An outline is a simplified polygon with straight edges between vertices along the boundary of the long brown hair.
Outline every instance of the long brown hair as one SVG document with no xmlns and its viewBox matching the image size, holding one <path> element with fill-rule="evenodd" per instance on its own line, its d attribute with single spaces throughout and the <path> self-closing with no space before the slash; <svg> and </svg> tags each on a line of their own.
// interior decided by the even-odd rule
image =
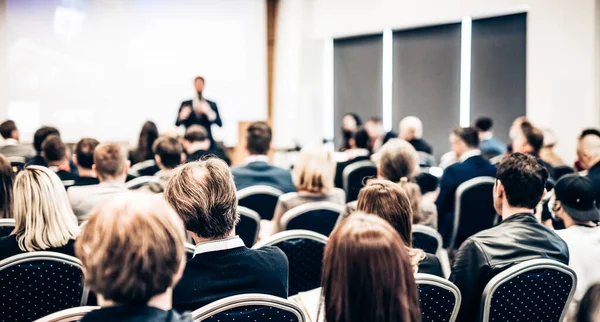
<svg viewBox="0 0 600 322">
<path fill-rule="evenodd" d="M 325 249 L 322 283 L 322 293 L 324 304 L 324 314 L 327 322 L 421 322 L 416 284 L 405 245 L 394 228 L 384 220 L 374 215 L 353 214 L 334 230 Z"/>
<path fill-rule="evenodd" d="M 13 202 L 13 185 L 15 177 L 15 174 L 9 161 L 4 155 L 0 155 L 0 218 L 12 218 Z"/>
<path fill-rule="evenodd" d="M 154 158 L 154 154 L 152 150 L 152 147 L 154 143 L 159 136 L 158 128 L 154 122 L 148 121 L 144 123 L 144 124 L 140 133 L 138 144 L 134 151 L 132 153 L 132 160 L 131 160 L 133 164 L 145 161 L 146 160 L 150 160 Z"/>
</svg>

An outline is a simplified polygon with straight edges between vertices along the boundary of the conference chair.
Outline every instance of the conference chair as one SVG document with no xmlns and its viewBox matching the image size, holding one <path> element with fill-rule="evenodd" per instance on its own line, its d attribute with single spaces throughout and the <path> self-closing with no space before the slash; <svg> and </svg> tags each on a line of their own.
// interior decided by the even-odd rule
<svg viewBox="0 0 600 322">
<path fill-rule="evenodd" d="M 340 216 L 345 211 L 344 206 L 330 202 L 312 202 L 295 207 L 286 212 L 282 217 L 280 223 L 282 230 L 308 230 L 327 236 L 332 232 Z"/>
<path fill-rule="evenodd" d="M 271 220 L 273 216 L 279 197 L 284 193 L 280 190 L 266 185 L 256 185 L 258 186 L 253 186 L 242 189 L 237 192 L 238 202 L 240 206 L 248 208 L 258 213 L 263 220 Z"/>
<path fill-rule="evenodd" d="M 142 176 L 153 175 L 154 173 L 149 173 L 154 171 L 153 170 L 151 169 L 158 169 L 155 160 L 151 159 L 153 160 L 148 160 L 136 163 L 130 167 L 128 174 L 135 177 Z M 159 171 L 157 170 L 154 172 Z"/>
<path fill-rule="evenodd" d="M 62 310 L 39 319 L 34 322 L 72 322 L 79 321 L 85 314 L 100 308 L 96 306 L 81 306 L 83 307 L 78 307 Z"/>
<path fill-rule="evenodd" d="M 59 253 L 40 251 L 16 255 L 0 261 L 0 287 L 2 295 L 2 305 L 0 305 L 0 317 L 8 321 L 32 321 L 61 310 L 86 305 L 89 291 L 83 284 L 83 273 L 80 261 L 77 258 Z"/>
<path fill-rule="evenodd" d="M 245 322 L 268 321 L 304 322 L 307 320 L 305 315 L 297 304 L 289 300 L 265 294 L 243 294 L 229 297 L 216 301 L 192 312 L 192 321 L 197 322 L 203 321 L 210 322 Z"/>
<path fill-rule="evenodd" d="M 520 263 L 498 274 L 489 281 L 484 290 L 481 302 L 481 317 L 483 322 L 494 321 L 533 321 L 556 322 L 563 321 L 576 288 L 577 280 L 575 272 L 567 266 L 557 261 L 546 259 L 537 259 Z"/>
<path fill-rule="evenodd" d="M 346 202 L 357 200 L 359 192 L 365 184 L 366 179 L 371 178 L 377 177 L 377 169 L 374 163 L 368 160 L 352 163 L 345 167 L 342 173 L 343 183 L 343 187 L 346 193 Z"/>
<path fill-rule="evenodd" d="M 425 152 L 419 151 L 417 151 L 419 159 L 419 163 L 420 167 L 424 167 L 427 168 L 437 166 L 437 164 L 436 160 L 434 156 Z"/>
<path fill-rule="evenodd" d="M 156 193 L 160 193 L 164 192 L 164 187 L 165 183 L 164 180 L 158 177 L 150 176 L 141 176 L 126 182 L 125 185 L 129 190 L 147 189 L 152 192 Z"/>
<path fill-rule="evenodd" d="M 15 227 L 15 220 L 12 218 L 4 218 L 0 219 L 0 238 L 8 236 L 11 234 Z"/>
<path fill-rule="evenodd" d="M 26 158 L 18 156 L 10 156 L 12 157 L 7 157 L 7 158 L 11 165 L 14 173 L 18 173 L 24 169 L 26 162 Z"/>
<path fill-rule="evenodd" d="M 192 244 L 187 242 L 184 244 L 186 252 L 186 256 L 187 260 L 191 260 L 193 258 L 195 250 L 195 246 Z"/>
<path fill-rule="evenodd" d="M 476 177 L 465 182 L 458 186 L 455 196 L 455 204 L 453 228 L 446 248 L 451 249 L 458 249 L 466 239 L 474 234 L 486 229 L 493 227 L 497 216 L 493 202 L 493 189 L 496 178 L 491 177 Z"/>
<path fill-rule="evenodd" d="M 302 292 L 311 290 L 320 286 L 322 269 L 322 263 L 325 246 L 328 239 L 326 236 L 311 231 L 303 230 L 292 230 L 278 233 L 256 244 L 252 249 L 257 249 L 264 246 L 275 246 L 279 248 L 286 254 L 289 264 L 289 288 L 288 295 L 292 296 Z"/>
<path fill-rule="evenodd" d="M 495 157 L 494 157 L 489 160 L 491 164 L 496 165 L 506 156 L 504 155 L 499 155 Z"/>
<path fill-rule="evenodd" d="M 445 279 L 429 274 L 417 273 L 415 276 L 419 297 L 419 302 L 422 322 L 452 322 L 456 321 L 461 303 L 461 294 L 457 286 Z"/>
<path fill-rule="evenodd" d="M 240 219 L 236 227 L 236 233 L 244 242 L 247 247 L 251 247 L 255 244 L 258 239 L 260 228 L 260 222 L 261 218 L 258 213 L 248 208 L 244 207 L 238 207 L 238 212 L 240 216 Z"/>
<path fill-rule="evenodd" d="M 451 272 L 451 267 L 448 252 L 443 247 L 443 241 L 442 237 L 436 229 L 423 225 L 415 224 L 412 228 L 412 247 L 415 248 L 421 249 L 427 253 L 434 254 L 440 261 L 442 267 L 442 271 L 445 277 L 449 277 Z"/>
</svg>

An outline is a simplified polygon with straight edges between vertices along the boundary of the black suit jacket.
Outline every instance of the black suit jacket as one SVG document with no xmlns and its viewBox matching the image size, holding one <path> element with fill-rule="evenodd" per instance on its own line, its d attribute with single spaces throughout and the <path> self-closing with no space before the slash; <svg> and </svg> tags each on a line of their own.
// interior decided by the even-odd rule
<svg viewBox="0 0 600 322">
<path fill-rule="evenodd" d="M 193 100 L 182 101 L 177 117 L 176 126 L 184 125 L 187 128 L 192 125 L 200 125 L 207 129 L 209 138 L 213 141 L 212 136 L 211 125 L 215 124 L 220 127 L 222 126 L 222 120 L 221 120 L 217 105 L 214 101 L 206 100 L 206 101 L 215 113 L 216 117 L 214 121 L 210 121 L 204 114 L 199 117 L 193 111 L 188 118 L 183 120 L 179 120 L 179 114 L 183 108 L 183 107 L 187 106 L 192 107 Z"/>
</svg>

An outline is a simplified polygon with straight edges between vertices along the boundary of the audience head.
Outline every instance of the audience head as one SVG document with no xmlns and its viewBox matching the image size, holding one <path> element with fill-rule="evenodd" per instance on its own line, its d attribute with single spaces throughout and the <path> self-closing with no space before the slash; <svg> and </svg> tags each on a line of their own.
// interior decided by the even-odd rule
<svg viewBox="0 0 600 322">
<path fill-rule="evenodd" d="M 521 130 L 521 126 L 524 122 L 528 122 L 528 119 L 524 116 L 520 116 L 515 119 L 511 125 L 510 129 L 509 130 L 509 136 L 511 140 L 514 140 L 518 134 Z"/>
<path fill-rule="evenodd" d="M 479 135 L 476 129 L 469 127 L 463 128 L 457 128 L 451 133 L 450 138 L 450 143 L 452 151 L 456 154 L 457 158 L 459 158 L 465 153 L 471 150 L 477 149 L 479 145 Z"/>
<path fill-rule="evenodd" d="M 46 167 L 36 166 L 29 166 L 20 172 L 15 179 L 14 192 L 14 217 L 16 225 L 13 233 L 16 237 L 20 249 L 24 251 L 35 251 L 64 246 L 79 235 L 80 229 L 75 216 L 72 210 L 64 187 L 58 176 Z"/>
<path fill-rule="evenodd" d="M 127 155 L 125 149 L 117 143 L 103 143 L 98 145 L 94 151 L 94 163 L 93 168 L 100 182 L 113 181 L 125 182 L 130 165 L 130 163 L 127 159 Z"/>
<path fill-rule="evenodd" d="M 494 204 L 496 211 L 500 214 L 504 214 L 503 210 L 507 212 L 512 211 L 508 208 L 513 208 L 533 210 L 541 200 L 545 193 L 545 187 L 548 176 L 548 170 L 533 156 L 516 152 L 506 157 L 499 163 L 496 178 L 497 179 L 494 188 Z"/>
<path fill-rule="evenodd" d="M 585 294 L 579 305 L 578 311 L 575 317 L 574 322 L 595 322 L 600 320 L 600 284 L 595 284 L 590 287 Z"/>
<path fill-rule="evenodd" d="M 582 131 L 579 137 L 579 139 L 581 139 L 588 135 L 594 135 L 600 137 L 600 130 L 593 128 L 589 128 Z"/>
<path fill-rule="evenodd" d="M 491 118 L 487 117 L 480 117 L 475 120 L 473 124 L 473 128 L 475 128 L 478 132 L 483 133 L 490 132 L 493 126 L 493 121 Z"/>
<path fill-rule="evenodd" d="M 271 127 L 265 122 L 253 122 L 248 128 L 246 132 L 246 148 L 250 155 L 267 155 L 271 147 L 272 133 Z"/>
<path fill-rule="evenodd" d="M 0 154 L 0 218 L 13 218 L 13 185 L 15 177 L 15 174 L 9 161 L 4 155 Z"/>
<path fill-rule="evenodd" d="M 93 212 L 76 243 L 76 253 L 84 268 L 84 282 L 98 296 L 100 305 L 129 305 L 142 306 L 161 295 L 167 295 L 164 301 L 171 305 L 172 288 L 181 277 L 185 263 L 185 233 L 182 221 L 162 198 L 141 193 L 130 192 L 115 199 Z"/>
<path fill-rule="evenodd" d="M 133 152 L 133 162 L 136 163 L 154 159 L 154 154 L 152 148 L 154 142 L 159 136 L 158 128 L 154 122 L 148 121 L 144 123 L 144 124 L 140 133 L 137 147 Z"/>
<path fill-rule="evenodd" d="M 197 93 L 200 94 L 202 93 L 205 85 L 205 79 L 201 76 L 197 76 L 194 80 L 194 86 L 196 90 Z"/>
<path fill-rule="evenodd" d="M 207 130 L 203 126 L 199 125 L 193 125 L 188 127 L 184 135 L 183 140 L 183 146 L 187 154 L 191 154 L 197 151 L 208 151 L 211 146 L 211 142 L 209 138 Z"/>
<path fill-rule="evenodd" d="M 543 145 L 544 140 L 544 136 L 543 132 L 539 129 L 535 127 L 528 121 L 525 121 L 521 123 L 519 130 L 515 132 L 515 136 L 512 142 L 512 151 L 517 152 L 529 154 L 536 156 L 538 156 L 541 149 Z"/>
<path fill-rule="evenodd" d="M 368 134 L 370 138 L 374 139 L 379 137 L 385 134 L 385 130 L 384 130 L 381 118 L 377 117 L 370 117 L 365 124 L 364 127 Z"/>
<path fill-rule="evenodd" d="M 589 178 L 575 174 L 569 174 L 562 177 L 557 182 L 555 186 L 551 204 L 551 208 L 558 218 L 562 219 L 568 228 L 574 224 L 586 224 L 595 225 L 592 223 L 600 220 L 600 212 L 596 205 L 596 193 L 592 182 Z"/>
<path fill-rule="evenodd" d="M 323 263 L 322 290 L 325 320 L 329 322 L 407 322 L 420 321 L 419 305 L 416 285 L 407 248 L 394 228 L 384 220 L 376 216 L 355 213 L 342 222 L 332 233 L 326 246 Z"/>
<path fill-rule="evenodd" d="M 343 151 L 350 148 L 349 142 L 352 138 L 357 129 L 362 126 L 362 120 L 357 114 L 353 113 L 348 113 L 343 116 L 342 121 Z"/>
<path fill-rule="evenodd" d="M 370 139 L 368 134 L 367 131 L 363 128 L 359 128 L 358 130 L 354 132 L 353 137 L 350 139 L 349 144 L 352 149 L 369 149 L 369 143 Z"/>
<path fill-rule="evenodd" d="M 175 138 L 171 137 L 163 136 L 156 140 L 153 146 L 153 150 L 155 157 L 156 162 L 160 169 L 164 170 L 167 169 L 174 169 L 185 161 L 185 157 L 182 144 Z"/>
<path fill-rule="evenodd" d="M 237 208 L 236 188 L 229 168 L 225 162 L 217 158 L 211 158 L 201 161 L 191 162 L 177 168 L 174 174 L 167 182 L 164 194 L 165 198 L 183 220 L 186 228 L 197 241 L 202 239 L 209 240 L 225 238 L 231 236 L 239 219 Z"/>
<path fill-rule="evenodd" d="M 69 154 L 66 146 L 59 136 L 53 135 L 46 138 L 42 144 L 42 153 L 43 157 L 48 164 L 49 165 L 54 166 L 61 165 L 69 163 Z"/>
<path fill-rule="evenodd" d="M 557 139 L 555 134 L 553 130 L 547 128 L 542 130 L 543 138 L 543 143 L 542 148 L 551 149 L 557 144 Z"/>
<path fill-rule="evenodd" d="M 94 152 L 99 143 L 96 139 L 90 138 L 82 138 L 77 144 L 75 148 L 75 153 L 73 161 L 78 167 L 82 169 L 91 170 L 93 166 L 94 162 Z"/>
<path fill-rule="evenodd" d="M 34 133 L 34 142 L 33 142 L 35 150 L 39 153 L 43 152 L 42 151 L 42 144 L 46 138 L 53 135 L 58 136 L 60 137 L 60 133 L 57 128 L 46 126 L 44 126 L 40 128 Z"/>
<path fill-rule="evenodd" d="M 587 170 L 591 168 L 599 162 L 600 162 L 600 136 L 590 133 L 589 133 L 580 137 L 577 147 L 577 153 L 579 162 L 582 167 Z"/>
<path fill-rule="evenodd" d="M 418 154 L 414 147 L 409 143 L 401 139 L 391 139 L 381 147 L 379 152 L 378 169 L 378 177 L 398 183 L 404 178 L 411 179 L 416 175 L 419 169 L 419 159 Z"/>
<path fill-rule="evenodd" d="M 293 171 L 295 184 L 298 191 L 302 191 L 320 194 L 327 194 L 334 187 L 334 183 L 336 164 L 331 152 L 326 149 L 323 145 L 306 146 L 301 150 L 299 156 L 297 163 Z"/>
<path fill-rule="evenodd" d="M 418 139 L 422 138 L 423 134 L 423 125 L 420 119 L 414 116 L 407 116 L 400 121 L 399 126 L 399 137 L 404 140 L 409 141 L 414 139 Z"/>
<path fill-rule="evenodd" d="M 7 120 L 1 123 L 0 124 L 0 133 L 4 139 L 13 139 L 18 141 L 19 139 L 19 132 L 17 128 L 16 123 L 12 120 Z"/>
</svg>

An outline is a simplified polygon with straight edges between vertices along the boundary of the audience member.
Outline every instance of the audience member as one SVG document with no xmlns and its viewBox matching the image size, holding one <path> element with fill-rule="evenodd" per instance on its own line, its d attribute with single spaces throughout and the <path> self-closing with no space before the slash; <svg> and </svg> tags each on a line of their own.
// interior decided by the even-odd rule
<svg viewBox="0 0 600 322">
<path fill-rule="evenodd" d="M 0 219 L 5 218 L 13 218 L 13 185 L 15 177 L 15 173 L 10 163 L 6 157 L 0 154 Z"/>
<path fill-rule="evenodd" d="M 561 237 L 567 244 L 569 252 L 569 265 L 577 274 L 577 288 L 571 304 L 571 314 L 575 313 L 575 309 L 589 287 L 594 284 L 600 282 L 600 258 L 589 254 L 600 254 L 600 228 L 597 224 L 600 219 L 600 212 L 596 206 L 596 196 L 593 185 L 590 179 L 574 174 L 570 174 L 562 177 L 556 184 L 550 203 L 550 208 L 558 218 L 562 220 L 566 229 L 556 231 L 557 235 Z"/>
<path fill-rule="evenodd" d="M 206 129 L 199 125 L 191 125 L 186 131 L 183 140 L 183 144 L 187 157 L 186 163 L 205 159 L 209 156 L 215 156 L 225 161 L 230 166 L 230 160 L 222 150 L 216 148 L 211 142 L 210 138 Z"/>
<path fill-rule="evenodd" d="M 412 232 L 413 214 L 411 202 L 407 194 L 399 185 L 386 180 L 370 180 L 360 192 L 358 198 L 357 211 L 377 215 L 390 223 L 399 234 L 409 253 L 410 261 L 414 273 L 426 273 L 443 277 L 441 266 L 440 262 L 435 255 L 428 254 L 419 249 L 412 248 Z"/>
<path fill-rule="evenodd" d="M 565 162 L 558 156 L 554 149 L 557 143 L 556 137 L 554 133 L 551 129 L 543 129 L 543 136 L 544 138 L 542 147 L 539 153 L 539 158 L 553 167 L 566 166 Z"/>
<path fill-rule="evenodd" d="M 417 151 L 422 152 L 429 154 L 433 154 L 433 150 L 430 144 L 428 143 L 422 138 L 423 134 L 423 125 L 420 119 L 414 116 L 407 116 L 400 121 L 399 126 L 400 130 L 399 137 L 414 146 Z"/>
<path fill-rule="evenodd" d="M 0 154 L 1 154 L 7 157 L 18 157 L 29 158 L 34 156 L 34 151 L 28 146 L 24 145 L 20 145 L 19 140 L 20 140 L 20 136 L 15 122 L 11 120 L 6 120 L 0 124 L 0 135 L 2 135 L 4 142 L 2 147 L 0 147 Z"/>
<path fill-rule="evenodd" d="M 360 128 L 354 133 L 354 137 L 350 141 L 350 149 L 347 149 L 344 153 L 347 161 L 339 162 L 337 163 L 335 177 L 335 186 L 339 188 L 343 188 L 343 172 L 346 167 L 356 162 L 365 161 L 371 160 L 370 159 L 369 140 L 369 136 L 367 132 L 364 128 Z"/>
<path fill-rule="evenodd" d="M 395 229 L 384 220 L 372 215 L 354 214 L 344 221 L 331 235 L 325 249 L 323 265 L 322 288 L 323 307 L 320 314 L 324 321 L 333 322 L 412 322 L 421 321 L 416 283 L 412 273 L 411 260 L 405 245 Z"/>
<path fill-rule="evenodd" d="M 528 154 L 535 156 L 542 165 L 545 166 L 548 171 L 550 178 L 555 178 L 554 168 L 551 165 L 540 158 L 540 152 L 543 146 L 544 138 L 544 133 L 539 129 L 535 127 L 528 121 L 523 121 L 520 126 L 519 130 L 514 130 L 514 137 L 512 143 L 512 153 L 516 152 Z"/>
<path fill-rule="evenodd" d="M 450 141 L 451 147 L 459 159 L 459 163 L 454 164 L 450 166 L 445 170 L 441 180 L 439 196 L 436 201 L 438 216 L 438 229 L 445 240 L 445 244 L 449 242 L 453 227 L 454 216 L 455 196 L 456 190 L 460 184 L 477 177 L 486 176 L 494 177 L 496 174 L 496 168 L 487 160 L 481 156 L 481 151 L 478 149 L 479 141 L 478 131 L 473 128 L 456 128 L 450 136 Z"/>
<path fill-rule="evenodd" d="M 506 152 L 506 145 L 494 137 L 492 130 L 493 124 L 493 120 L 488 117 L 481 117 L 476 119 L 473 126 L 478 132 L 479 140 L 480 141 L 479 146 L 481 153 L 485 158 L 490 159 L 497 156 L 502 155 Z"/>
<path fill-rule="evenodd" d="M 97 296 L 100 309 L 90 312 L 83 317 L 82 322 L 119 321 L 140 321 L 191 322 L 191 316 L 187 314 L 182 316 L 172 309 L 172 299 L 173 287 L 181 277 L 185 266 L 185 231 L 181 220 L 162 198 L 150 197 L 146 194 L 128 193 L 110 202 L 94 212 L 85 226 L 76 244 L 76 252 L 82 263 L 84 270 L 84 282 Z"/>
<path fill-rule="evenodd" d="M 383 125 L 381 118 L 377 117 L 372 117 L 367 120 L 364 127 L 367 132 L 369 136 L 369 149 L 374 153 L 378 151 L 388 140 L 398 137 L 398 134 L 391 131 L 387 132 L 384 130 Z"/>
<path fill-rule="evenodd" d="M 354 113 L 348 113 L 343 116 L 342 121 L 342 135 L 343 141 L 339 151 L 343 152 L 351 148 L 350 144 L 350 140 L 354 137 L 354 133 L 362 126 L 362 122 L 360 117 Z"/>
<path fill-rule="evenodd" d="M 69 199 L 74 212 L 80 222 L 87 220 L 88 215 L 97 207 L 103 204 L 118 195 L 128 191 L 125 184 L 130 163 L 127 159 L 127 153 L 118 143 L 104 143 L 97 146 L 94 152 L 94 162 L 93 169 L 100 183 L 96 185 L 73 187 L 68 190 Z"/>
<path fill-rule="evenodd" d="M 49 169 L 56 173 L 63 182 L 68 181 L 74 181 L 68 185 L 72 185 L 77 176 L 71 172 L 70 161 L 70 153 L 64 143 L 59 136 L 53 135 L 46 138 L 42 144 L 42 154 Z"/>
<path fill-rule="evenodd" d="M 600 321 L 600 284 L 595 284 L 587 290 L 579 306 L 577 314 L 573 321 L 578 322 L 595 322 Z"/>
<path fill-rule="evenodd" d="M 153 150 L 155 157 L 155 161 L 160 169 L 161 170 L 154 175 L 166 181 L 172 176 L 175 168 L 183 163 L 186 157 L 184 153 L 182 144 L 176 139 L 171 137 L 163 136 L 154 141 Z"/>
<path fill-rule="evenodd" d="M 38 166 L 31 166 L 26 168 L 17 175 L 13 192 L 14 196 L 13 213 L 16 225 L 11 235 L 0 238 L 0 260 L 25 252 L 42 251 L 52 251 L 74 256 L 74 243 L 80 231 L 77 220 L 72 211 L 64 188 L 58 176 L 47 168 Z"/>
<path fill-rule="evenodd" d="M 210 158 L 203 161 L 191 162 L 177 168 L 174 175 L 168 180 L 164 196 L 183 220 L 186 228 L 196 244 L 193 258 L 188 261 L 183 277 L 175 289 L 173 303 L 177 310 L 194 310 L 212 302 L 233 295 L 251 293 L 267 294 L 287 298 L 288 280 L 288 263 L 285 254 L 276 247 L 264 247 L 256 250 L 247 248 L 242 240 L 235 233 L 235 227 L 239 220 L 237 205 L 236 189 L 230 171 L 225 162 L 216 158 Z"/>
<path fill-rule="evenodd" d="M 566 243 L 552 231 L 540 224 L 533 214 L 536 207 L 544 195 L 548 171 L 532 156 L 519 153 L 515 153 L 504 158 L 499 164 L 494 189 L 494 205 L 496 210 L 502 217 L 502 222 L 495 227 L 475 234 L 464 242 L 457 253 L 450 279 L 461 291 L 462 298 L 458 321 L 478 321 L 480 313 L 481 294 L 489 280 L 499 273 L 515 264 L 528 260 L 539 258 L 553 259 L 567 265 L 569 261 L 569 253 Z"/>
<path fill-rule="evenodd" d="M 48 166 L 42 155 L 42 143 L 47 137 L 55 135 L 60 137 L 60 133 L 57 129 L 53 127 L 43 126 L 37 130 L 34 134 L 33 144 L 36 154 L 32 159 L 27 162 L 26 166 L 37 165 L 46 167 Z M 70 160 L 70 165 L 71 173 L 78 176 L 77 168 L 75 164 Z"/>
<path fill-rule="evenodd" d="M 154 160 L 154 154 L 152 148 L 154 142 L 159 136 L 158 128 L 154 122 L 148 121 L 144 123 L 144 124 L 140 133 L 137 146 L 130 152 L 129 159 L 132 165 L 141 162 L 148 160 Z"/>
<path fill-rule="evenodd" d="M 99 181 L 93 169 L 94 159 L 94 152 L 99 143 L 96 139 L 90 138 L 83 138 L 76 144 L 73 160 L 77 167 L 79 175 L 75 180 L 74 186 L 83 186 L 99 184 Z"/>
<path fill-rule="evenodd" d="M 583 135 L 582 133 L 577 146 L 577 152 L 579 165 L 584 169 L 588 171 L 587 176 L 592 182 L 597 196 L 597 201 L 600 201 L 600 136 L 593 134 L 589 134 Z"/>
<path fill-rule="evenodd" d="M 232 168 L 233 175 L 237 189 L 240 190 L 251 186 L 264 185 L 278 189 L 285 193 L 296 191 L 290 171 L 269 164 L 269 158 L 267 155 L 271 147 L 272 133 L 270 126 L 264 122 L 254 122 L 247 128 L 245 147 L 249 154 L 245 161 L 245 165 Z"/>
<path fill-rule="evenodd" d="M 301 150 L 296 164 L 293 171 L 293 176 L 297 191 L 288 193 L 279 197 L 272 221 L 272 232 L 276 233 L 281 231 L 280 220 L 286 212 L 298 206 L 308 203 L 323 201 L 333 202 L 337 204 L 344 205 L 346 198 L 345 192 L 341 189 L 334 187 L 335 163 L 332 154 L 323 145 L 306 147 Z M 265 230 L 270 230 L 265 226 Z"/>
</svg>

